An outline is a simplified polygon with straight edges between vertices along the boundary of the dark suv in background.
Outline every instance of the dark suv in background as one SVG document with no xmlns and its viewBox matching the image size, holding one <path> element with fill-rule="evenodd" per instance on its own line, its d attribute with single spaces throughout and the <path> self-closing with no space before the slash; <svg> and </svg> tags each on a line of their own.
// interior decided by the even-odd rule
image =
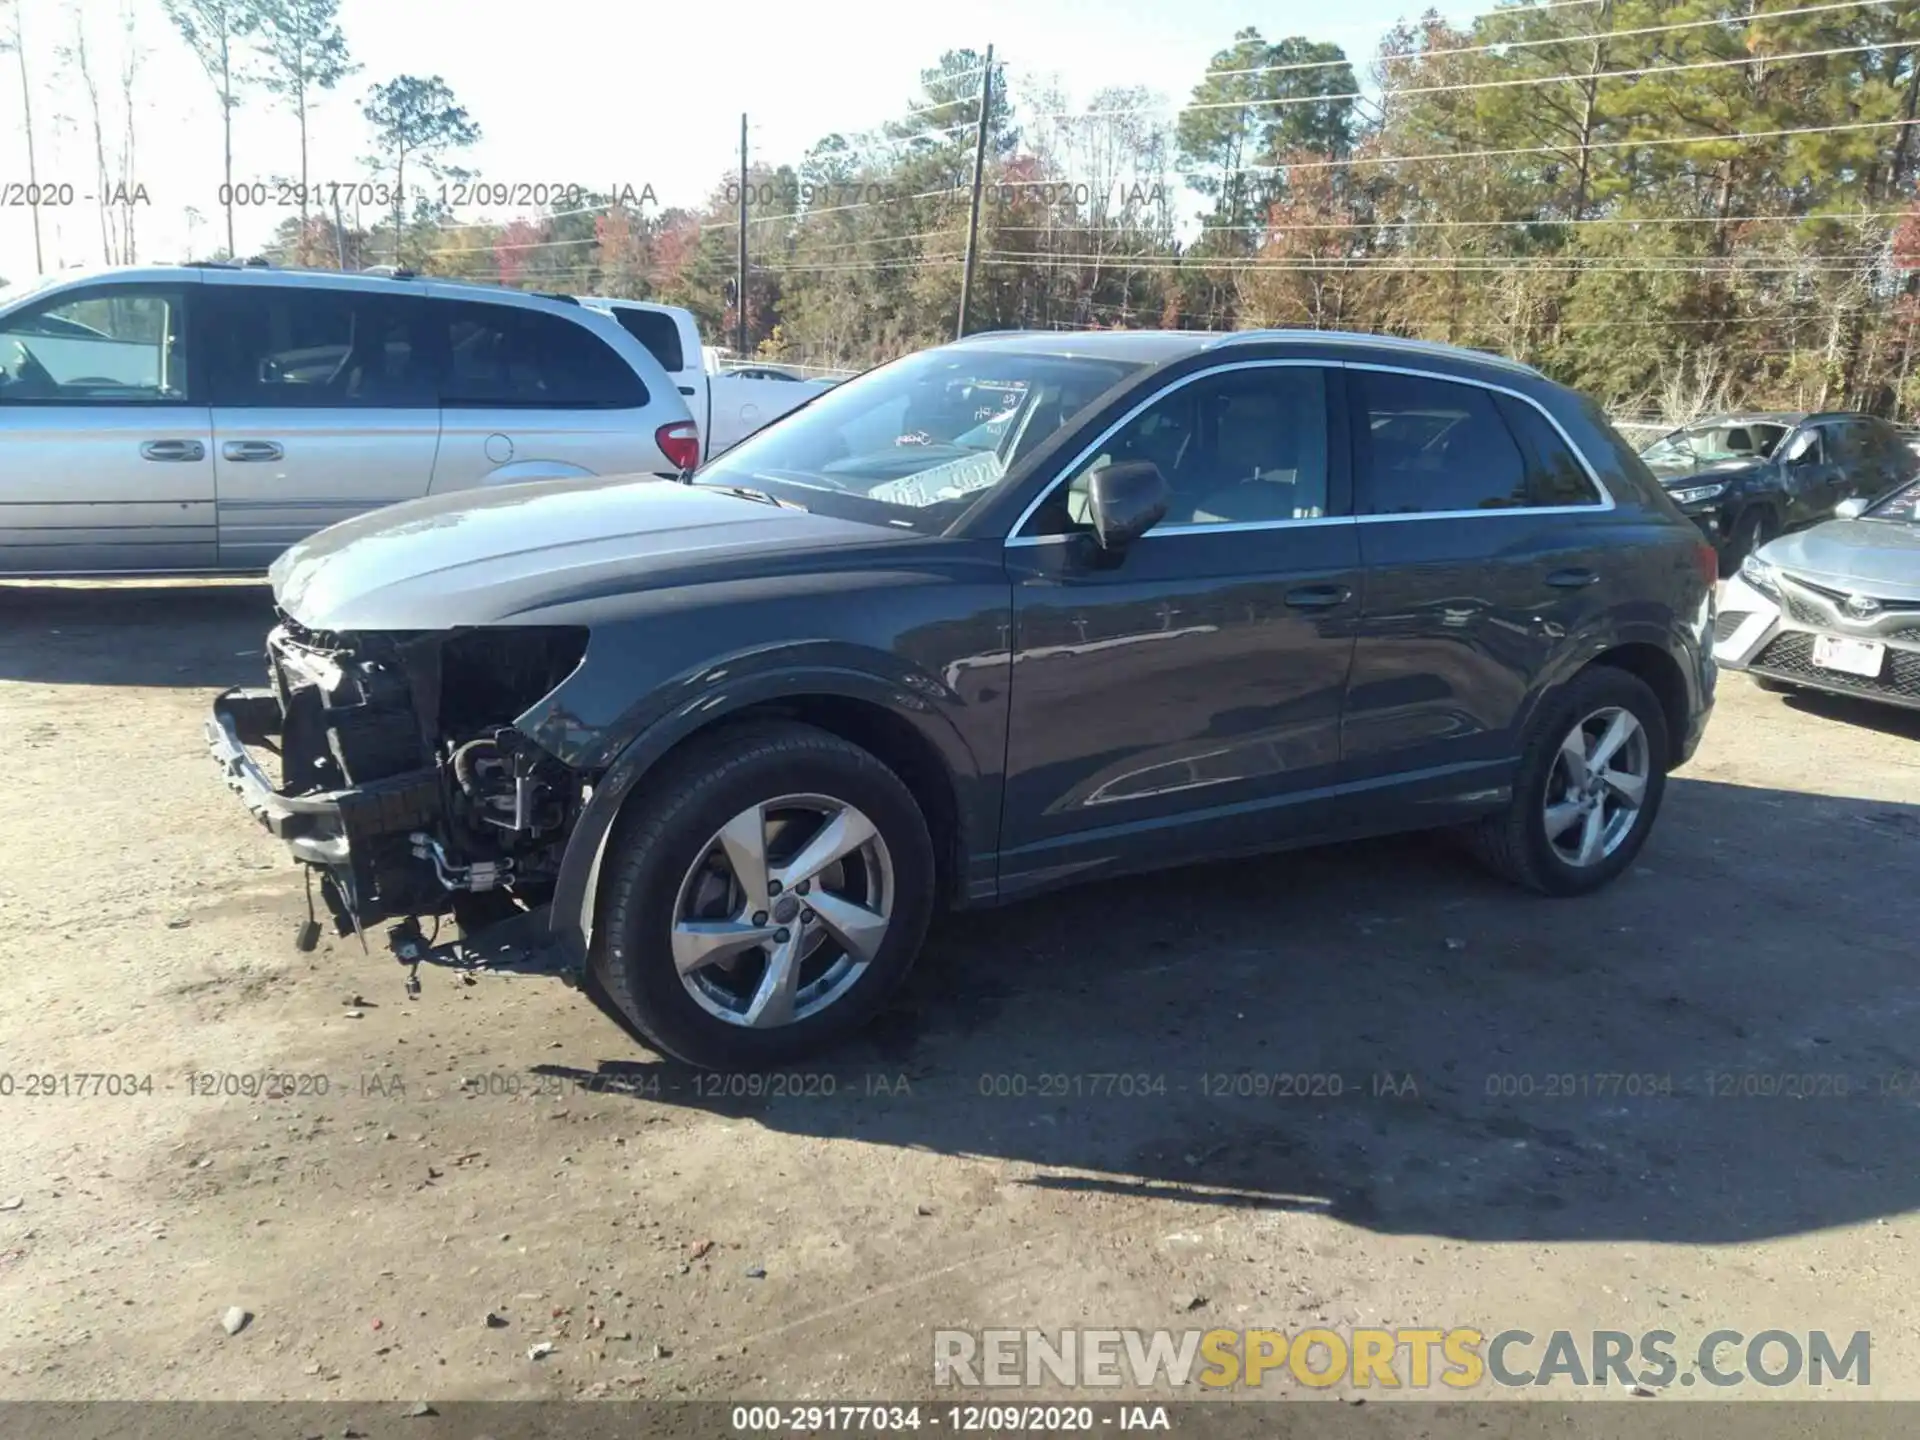
<svg viewBox="0 0 1920 1440">
<path fill-rule="evenodd" d="M 228 780 L 311 867 L 340 930 L 450 911 L 464 929 L 534 906 L 600 1000 L 660 1050 L 703 1065 L 778 1063 L 860 1026 L 908 971 L 937 906 L 995 904 L 1081 879 L 1397 830 L 1454 825 L 1492 869 L 1555 896 L 1593 891 L 1631 864 L 1659 810 L 1666 774 L 1694 752 L 1711 705 L 1714 554 L 1592 404 L 1523 366 L 1476 353 L 1379 337 L 1280 331 L 1217 336 L 1139 333 L 980 335 L 850 379 L 681 482 L 644 480 L 529 486 L 411 503 L 331 529 L 288 552 L 272 572 L 283 622 L 269 638 L 271 689 L 222 695 L 208 737 Z M 249 747 L 279 750 L 277 784 Z"/>
<path fill-rule="evenodd" d="M 1891 425 L 1874 417 L 1846 412 L 1768 413 L 1710 417 L 1676 430 L 1642 450 L 1642 456 L 1678 505 L 1720 549 L 1723 572 L 1731 574 L 1745 557 L 1778 534 L 1827 519 L 1844 500 L 1879 496 L 1920 473 L 1920 459 Z"/>
</svg>

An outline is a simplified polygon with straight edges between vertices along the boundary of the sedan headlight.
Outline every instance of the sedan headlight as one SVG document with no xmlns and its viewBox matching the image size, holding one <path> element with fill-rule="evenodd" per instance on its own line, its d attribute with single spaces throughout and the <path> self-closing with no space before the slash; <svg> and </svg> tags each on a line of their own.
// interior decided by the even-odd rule
<svg viewBox="0 0 1920 1440">
<path fill-rule="evenodd" d="M 1750 553 L 1742 561 L 1739 572 L 1742 579 L 1753 588 L 1771 597 L 1779 598 L 1777 567 Z"/>
<path fill-rule="evenodd" d="M 1713 499 L 1723 495 L 1729 487 L 1727 482 L 1721 482 L 1674 489 L 1667 492 L 1677 504 L 1685 505 Z"/>
</svg>

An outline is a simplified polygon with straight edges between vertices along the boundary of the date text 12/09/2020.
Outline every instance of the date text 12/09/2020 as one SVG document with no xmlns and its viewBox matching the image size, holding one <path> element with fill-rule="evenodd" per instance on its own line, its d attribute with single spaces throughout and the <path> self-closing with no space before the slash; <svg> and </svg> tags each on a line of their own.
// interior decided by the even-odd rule
<svg viewBox="0 0 1920 1440">
<path fill-rule="evenodd" d="M 429 189 L 406 189 L 386 181 L 363 179 L 343 182 L 249 181 L 218 185 L 215 194 L 217 203 L 244 208 L 311 208 L 322 209 L 366 207 L 387 211 L 410 202 L 424 201 L 446 209 L 481 207 L 528 208 L 563 210 L 657 207 L 657 197 L 651 185 L 622 182 L 601 188 L 570 181 L 447 181 Z"/>
</svg>

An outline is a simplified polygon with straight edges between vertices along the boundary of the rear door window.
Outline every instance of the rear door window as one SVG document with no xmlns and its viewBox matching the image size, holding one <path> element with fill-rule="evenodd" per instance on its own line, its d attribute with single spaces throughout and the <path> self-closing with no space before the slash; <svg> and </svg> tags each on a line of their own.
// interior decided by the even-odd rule
<svg viewBox="0 0 1920 1440">
<path fill-rule="evenodd" d="M 481 302 L 436 302 L 446 328 L 447 361 L 440 402 L 450 408 L 628 409 L 648 404 L 646 387 L 623 358 L 587 327 L 567 318 L 536 310 Z"/>
<path fill-rule="evenodd" d="M 1361 515 L 1432 514 L 1523 507 L 1532 504 L 1528 464 L 1495 403 L 1495 394 L 1478 386 L 1414 375 L 1354 368 L 1350 373 L 1358 391 L 1356 457 Z"/>
<path fill-rule="evenodd" d="M 422 334 L 424 306 L 416 297 L 359 290 L 298 286 L 206 286 L 212 320 L 208 327 L 212 405 L 228 408 L 434 408 L 438 391 Z"/>
</svg>

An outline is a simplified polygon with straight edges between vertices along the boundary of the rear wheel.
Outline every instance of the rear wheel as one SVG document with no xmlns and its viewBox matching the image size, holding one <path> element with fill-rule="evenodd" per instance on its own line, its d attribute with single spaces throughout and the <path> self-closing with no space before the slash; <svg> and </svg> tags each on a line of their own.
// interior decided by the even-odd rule
<svg viewBox="0 0 1920 1440">
<path fill-rule="evenodd" d="M 1574 678 L 1544 706 L 1531 728 L 1508 809 L 1475 824 L 1466 831 L 1469 847 L 1492 871 L 1517 884 L 1551 895 L 1578 895 L 1600 888 L 1629 866 L 1647 837 L 1664 793 L 1669 746 L 1665 716 L 1652 691 L 1635 676 L 1611 666 L 1594 665 Z"/>
<path fill-rule="evenodd" d="M 594 977 L 620 1012 L 657 1048 L 692 1065 L 750 1067 L 781 1063 L 829 1045 L 865 1024 L 908 972 L 924 937 L 932 906 L 934 853 L 924 818 L 904 784 L 871 754 L 820 730 L 788 724 L 735 732 L 687 751 L 676 778 L 646 797 L 617 833 L 605 862 L 604 903 L 594 942 Z"/>
</svg>

